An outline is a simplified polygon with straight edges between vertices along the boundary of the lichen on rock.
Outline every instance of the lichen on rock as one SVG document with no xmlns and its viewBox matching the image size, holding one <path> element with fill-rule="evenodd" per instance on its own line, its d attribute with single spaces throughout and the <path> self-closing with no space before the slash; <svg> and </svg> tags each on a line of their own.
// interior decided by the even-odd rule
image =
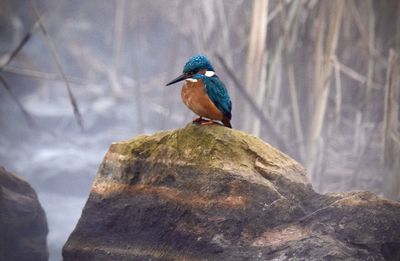
<svg viewBox="0 0 400 261">
<path fill-rule="evenodd" d="M 65 245 L 63 251 L 64 260 L 272 260 L 319 260 L 328 259 L 364 260 L 369 257 L 380 261 L 400 254 L 394 248 L 400 245 L 400 230 L 397 225 L 400 220 L 400 204 L 365 193 L 319 195 L 312 189 L 303 167 L 288 156 L 257 138 L 239 131 L 217 126 L 201 126 L 189 125 L 182 129 L 161 132 L 112 144 L 101 165 L 94 182 L 91 193 L 78 224 Z M 357 221 L 372 224 L 368 229 Z M 379 221 L 371 213 L 378 213 Z M 358 220 L 351 220 L 352 214 Z M 368 236 L 363 239 L 362 233 Z"/>
</svg>

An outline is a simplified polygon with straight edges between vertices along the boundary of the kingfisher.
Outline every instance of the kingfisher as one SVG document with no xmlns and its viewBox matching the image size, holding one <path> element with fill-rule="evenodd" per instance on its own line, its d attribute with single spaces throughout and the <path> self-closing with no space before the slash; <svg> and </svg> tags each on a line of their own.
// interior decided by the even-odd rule
<svg viewBox="0 0 400 261">
<path fill-rule="evenodd" d="M 193 123 L 197 123 L 201 125 L 209 125 L 214 123 L 214 121 L 220 121 L 225 127 L 232 128 L 231 123 L 232 113 L 231 115 L 232 105 L 231 100 L 226 87 L 216 74 L 213 67 L 206 56 L 202 55 L 196 55 L 189 59 L 184 66 L 183 70 L 183 74 L 166 84 L 166 86 L 185 80 L 181 92 L 181 97 L 185 105 L 196 114 L 200 117 L 193 120 Z"/>
</svg>

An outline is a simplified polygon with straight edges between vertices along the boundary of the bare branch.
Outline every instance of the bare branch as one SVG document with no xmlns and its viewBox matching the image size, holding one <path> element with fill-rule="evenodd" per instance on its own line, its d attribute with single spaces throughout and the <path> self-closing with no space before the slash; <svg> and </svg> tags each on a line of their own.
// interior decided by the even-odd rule
<svg viewBox="0 0 400 261">
<path fill-rule="evenodd" d="M 4 64 L 0 65 L 0 71 L 2 71 L 18 54 L 29 40 L 33 34 L 37 29 L 39 26 L 39 20 L 36 20 L 36 21 L 30 31 L 22 38 L 20 42 L 17 46 L 12 52 Z M 40 17 L 42 17 L 41 15 Z"/>
<path fill-rule="evenodd" d="M 33 0 L 30 1 L 30 2 L 37 20 L 39 23 L 40 28 L 45 37 L 46 41 L 47 44 L 51 52 L 53 58 L 56 64 L 58 70 L 62 78 L 66 85 L 67 90 L 69 99 L 73 108 L 74 115 L 77 122 L 79 126 L 83 129 L 83 122 L 81 114 L 76 100 L 73 93 L 68 79 L 61 64 L 57 49 L 48 33 L 44 24 L 41 20 L 41 17 L 33 1 Z"/>
<path fill-rule="evenodd" d="M 11 89 L 8 83 L 2 75 L 0 73 L 0 80 L 1 84 L 9 94 L 16 104 L 21 111 L 25 119 L 29 126 L 33 126 L 35 122 L 34 121 L 32 117 L 24 107 L 18 99 L 14 94 Z"/>
</svg>

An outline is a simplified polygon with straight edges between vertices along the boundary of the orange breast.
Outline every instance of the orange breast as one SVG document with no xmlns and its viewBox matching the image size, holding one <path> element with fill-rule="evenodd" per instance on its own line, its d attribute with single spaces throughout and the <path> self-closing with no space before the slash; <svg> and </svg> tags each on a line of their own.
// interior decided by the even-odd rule
<svg viewBox="0 0 400 261">
<path fill-rule="evenodd" d="M 223 120 L 223 115 L 210 99 L 207 94 L 202 80 L 197 80 L 197 82 L 192 82 L 186 81 L 182 88 L 181 95 L 182 99 L 186 106 L 199 116 L 208 118 L 214 120 Z"/>
</svg>

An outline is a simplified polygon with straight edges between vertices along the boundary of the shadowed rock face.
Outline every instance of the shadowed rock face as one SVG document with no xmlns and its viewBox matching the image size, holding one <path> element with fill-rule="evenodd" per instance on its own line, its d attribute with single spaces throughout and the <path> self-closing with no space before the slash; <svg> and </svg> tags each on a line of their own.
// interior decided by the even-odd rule
<svg viewBox="0 0 400 261">
<path fill-rule="evenodd" d="M 0 166 L 0 260 L 9 261 L 43 261 L 48 260 L 48 254 L 46 240 L 48 230 L 46 218 L 45 214 L 38 200 L 36 193 L 27 182 L 8 172 L 4 168 Z"/>
<path fill-rule="evenodd" d="M 398 260 L 400 245 L 400 203 L 382 199 L 368 192 L 319 195 L 313 191 L 307 179 L 304 168 L 295 161 L 259 139 L 238 131 L 219 126 L 188 126 L 182 129 L 158 133 L 112 144 L 98 172 L 90 195 L 78 224 L 65 245 L 63 251 L 64 260 L 366 260 Z"/>
</svg>

